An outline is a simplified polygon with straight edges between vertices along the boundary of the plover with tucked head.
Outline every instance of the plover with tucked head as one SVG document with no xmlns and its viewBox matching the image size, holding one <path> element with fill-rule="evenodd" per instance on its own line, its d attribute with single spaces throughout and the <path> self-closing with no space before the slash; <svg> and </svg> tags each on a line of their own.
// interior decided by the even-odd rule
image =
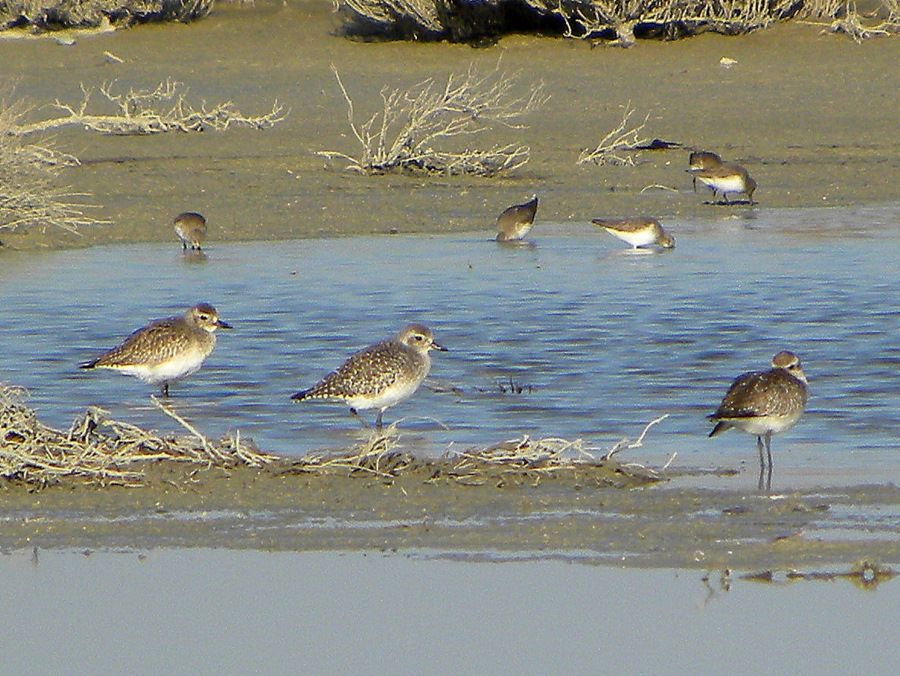
<svg viewBox="0 0 900 676">
<path fill-rule="evenodd" d="M 538 205 L 538 198 L 535 193 L 530 201 L 522 204 L 510 206 L 499 215 L 496 222 L 497 232 L 496 241 L 501 242 L 517 241 L 523 239 L 532 229 Z"/>
<path fill-rule="evenodd" d="M 291 399 L 298 401 L 310 399 L 322 399 L 345 402 L 356 416 L 358 410 L 379 409 L 375 426 L 381 428 L 383 412 L 388 408 L 410 397 L 416 391 L 430 371 L 431 363 L 429 352 L 432 348 L 443 352 L 447 349 L 435 342 L 431 329 L 419 324 L 410 324 L 393 338 L 365 348 L 349 357 L 343 364 L 312 387 L 294 394 Z"/>
<path fill-rule="evenodd" d="M 714 436 L 733 427 L 757 436 L 761 475 L 766 465 L 763 453 L 763 438 L 768 458 L 769 473 L 772 467 L 771 436 L 789 429 L 799 420 L 805 409 L 808 397 L 808 383 L 798 356 L 790 351 L 782 351 L 773 356 L 771 370 L 750 372 L 741 375 L 732 384 L 715 413 L 707 417 L 717 423 L 708 436 Z"/>
<path fill-rule="evenodd" d="M 216 309 L 207 303 L 199 303 L 180 316 L 156 320 L 134 332 L 119 345 L 93 360 L 79 366 L 85 369 L 102 368 L 115 370 L 138 378 L 153 385 L 162 385 L 162 395 L 169 396 L 169 383 L 196 372 L 215 347 L 216 341 L 215 331 L 219 328 L 228 329 L 233 327 L 219 319 Z"/>
<path fill-rule="evenodd" d="M 659 221 L 653 218 L 645 217 L 617 219 L 592 219 L 592 223 L 602 228 L 611 234 L 637 248 L 655 244 L 663 248 L 673 248 L 675 244 L 674 238 L 665 231 Z"/>
<path fill-rule="evenodd" d="M 745 193 L 750 204 L 754 204 L 753 199 L 753 194 L 758 185 L 744 167 L 735 163 L 725 162 L 712 168 L 692 169 L 688 170 L 692 175 L 713 190 L 713 199 L 717 196 L 718 192 L 722 193 L 725 203 L 729 205 L 728 193 L 736 194 Z"/>
<path fill-rule="evenodd" d="M 205 217 L 198 213 L 194 212 L 185 212 L 178 215 L 174 220 L 174 229 L 176 234 L 182 242 L 183 249 L 200 250 L 207 233 L 207 225 Z"/>
<path fill-rule="evenodd" d="M 689 172 L 692 170 L 710 169 L 722 165 L 722 160 L 719 155 L 713 152 L 705 151 L 696 151 L 689 154 Z M 694 192 L 696 192 L 696 176 L 693 176 L 692 179 Z"/>
</svg>

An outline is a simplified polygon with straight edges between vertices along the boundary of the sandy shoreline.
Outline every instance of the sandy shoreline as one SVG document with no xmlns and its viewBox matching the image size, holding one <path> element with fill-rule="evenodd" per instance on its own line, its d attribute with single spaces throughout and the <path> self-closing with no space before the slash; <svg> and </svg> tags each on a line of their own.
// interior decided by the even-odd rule
<svg viewBox="0 0 900 676">
<path fill-rule="evenodd" d="M 297 2 L 282 6 L 265 2 L 250 6 L 219 5 L 211 17 L 194 23 L 150 26 L 80 39 L 68 47 L 46 40 L 0 40 L 0 58 L 18 78 L 17 94 L 41 105 L 53 100 L 78 101 L 80 83 L 93 87 L 114 79 L 131 86 L 151 86 L 168 77 L 184 82 L 198 101 L 232 100 L 245 113 L 266 112 L 276 98 L 291 109 L 288 119 L 271 130 L 130 137 L 102 136 L 69 128 L 54 135 L 60 148 L 78 155 L 84 165 L 63 175 L 74 191 L 93 194 L 91 215 L 112 220 L 112 225 L 87 228 L 76 239 L 56 232 L 2 233 L 6 247 L 22 248 L 173 239 L 170 219 L 183 210 L 198 210 L 209 218 L 212 240 L 273 239 L 391 232 L 438 232 L 489 229 L 502 208 L 537 191 L 542 199 L 538 222 L 586 222 L 593 217 L 646 213 L 675 221 L 682 216 L 721 218 L 744 213 L 747 208 L 705 205 L 706 194 L 693 194 L 685 169 L 688 150 L 644 152 L 635 167 L 576 166 L 579 149 L 591 146 L 621 119 L 623 107 L 630 101 L 639 117 L 649 114 L 645 135 L 712 150 L 746 165 L 759 183 L 757 209 L 895 202 L 900 199 L 900 150 L 893 111 L 898 106 L 900 48 L 896 40 L 872 40 L 860 45 L 839 36 L 820 35 L 815 26 L 788 24 L 737 39 L 712 34 L 675 42 L 641 41 L 634 49 L 592 48 L 586 43 L 524 35 L 508 36 L 486 50 L 451 44 L 359 43 L 336 37 L 329 3 Z M 354 151 L 344 104 L 329 67 L 336 64 L 362 115 L 374 111 L 381 84 L 403 85 L 464 70 L 471 63 L 490 69 L 502 58 L 502 70 L 521 71 L 521 82 L 544 81 L 550 102 L 525 120 L 529 129 L 497 131 L 489 142 L 519 141 L 532 146 L 531 163 L 502 179 L 352 175 L 335 165 L 326 171 L 315 150 Z M 718 64 L 723 56 L 738 61 L 728 70 Z M 103 51 L 114 53 L 124 63 L 110 63 Z"/>
</svg>

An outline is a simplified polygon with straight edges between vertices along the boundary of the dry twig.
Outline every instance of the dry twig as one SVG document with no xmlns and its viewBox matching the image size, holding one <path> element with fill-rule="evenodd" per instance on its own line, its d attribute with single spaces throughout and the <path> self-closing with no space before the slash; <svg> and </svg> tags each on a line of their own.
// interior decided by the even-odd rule
<svg viewBox="0 0 900 676">
<path fill-rule="evenodd" d="M 625 111 L 619 124 L 605 135 L 594 149 L 586 148 L 582 150 L 577 161 L 578 166 L 589 162 L 599 165 L 612 164 L 634 166 L 634 157 L 631 153 L 636 152 L 640 146 L 645 146 L 650 139 L 640 137 L 640 133 L 644 128 L 649 118 L 649 112 L 645 117 L 643 122 L 635 127 L 629 127 L 629 119 L 635 111 L 630 102 L 625 107 Z"/>
<path fill-rule="evenodd" d="M 399 170 L 433 173 L 492 176 L 519 168 L 528 161 L 530 148 L 516 144 L 494 145 L 486 149 L 470 148 L 451 150 L 436 147 L 452 138 L 478 135 L 496 124 L 516 129 L 523 128 L 514 121 L 545 104 L 547 98 L 540 83 L 527 87 L 524 94 L 515 93 L 518 75 L 501 73 L 498 67 L 486 74 L 479 74 L 473 65 L 463 75 L 451 75 L 443 87 L 430 78 L 406 90 L 385 88 L 381 89 L 382 108 L 362 123 L 356 122 L 354 104 L 341 79 L 337 67 L 331 67 L 348 108 L 347 116 L 352 133 L 360 148 L 359 154 L 354 156 L 338 151 L 318 151 L 319 156 L 348 161 L 347 169 L 365 174 L 373 174 Z"/>
<path fill-rule="evenodd" d="M 233 126 L 243 126 L 264 130 L 285 119 L 289 112 L 276 100 L 268 113 L 256 116 L 244 116 L 230 100 L 208 108 L 204 100 L 197 109 L 186 101 L 187 90 L 182 83 L 169 78 L 152 89 L 129 89 L 125 92 L 115 92 L 116 81 L 107 82 L 100 86 L 99 92 L 118 109 L 115 115 L 89 112 L 93 90 L 81 84 L 82 100 L 77 104 L 69 104 L 56 100 L 51 106 L 62 112 L 61 116 L 35 122 L 18 124 L 7 130 L 10 134 L 23 136 L 74 125 L 104 134 L 115 135 L 148 135 L 174 131 L 197 132 L 209 130 L 224 131 Z"/>
<path fill-rule="evenodd" d="M 92 407 L 66 431 L 53 429 L 40 422 L 33 411 L 24 404 L 25 392 L 21 389 L 0 384 L 0 478 L 27 483 L 41 487 L 72 478 L 102 485 L 136 486 L 143 481 L 142 464 L 161 460 L 209 466 L 228 467 L 242 464 L 257 467 L 272 461 L 275 457 L 240 444 L 240 439 L 226 438 L 216 444 L 207 441 L 194 429 L 192 433 L 204 442 L 199 446 L 190 437 L 163 437 L 127 423 L 108 419 L 105 411 Z"/>
</svg>

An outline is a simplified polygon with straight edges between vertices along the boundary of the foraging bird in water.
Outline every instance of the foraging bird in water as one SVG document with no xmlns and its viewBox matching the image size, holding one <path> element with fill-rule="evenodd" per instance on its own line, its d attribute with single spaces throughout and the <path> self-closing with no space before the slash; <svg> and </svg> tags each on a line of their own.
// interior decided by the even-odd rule
<svg viewBox="0 0 900 676">
<path fill-rule="evenodd" d="M 181 241 L 184 250 L 190 249 L 199 251 L 207 233 L 207 225 L 205 217 L 198 213 L 194 212 L 185 212 L 178 215 L 174 220 L 174 231 Z"/>
<path fill-rule="evenodd" d="M 381 429 L 383 412 L 388 408 L 412 396 L 429 373 L 431 365 L 429 352 L 433 349 L 446 352 L 446 348 L 436 342 L 430 329 L 420 324 L 410 324 L 394 337 L 363 349 L 350 356 L 343 364 L 312 387 L 294 394 L 291 399 L 297 401 L 320 399 L 344 401 L 355 416 L 358 410 L 378 409 L 376 427 Z"/>
<path fill-rule="evenodd" d="M 597 225 L 618 238 L 632 245 L 635 249 L 649 245 L 655 244 L 663 248 L 673 248 L 675 244 L 674 238 L 664 230 L 657 219 L 646 217 L 636 217 L 638 218 L 614 219 L 592 219 L 592 223 Z"/>
<path fill-rule="evenodd" d="M 523 204 L 510 206 L 499 215 L 496 222 L 497 232 L 496 241 L 501 242 L 517 241 L 523 239 L 532 228 L 538 205 L 538 198 L 535 193 L 530 201 Z"/>
<path fill-rule="evenodd" d="M 725 203 L 730 204 L 727 193 L 745 193 L 750 204 L 754 204 L 753 194 L 757 187 L 756 181 L 750 176 L 748 171 L 741 165 L 729 162 L 724 162 L 719 165 L 711 168 L 693 169 L 687 169 L 690 174 L 713 190 L 713 198 L 717 197 L 717 192 L 722 192 Z"/>
<path fill-rule="evenodd" d="M 121 344 L 89 362 L 79 365 L 83 369 L 104 368 L 135 376 L 145 382 L 155 385 L 162 385 L 162 396 L 169 396 L 169 383 L 195 373 L 215 348 L 216 340 L 215 331 L 220 328 L 229 329 L 233 327 L 219 319 L 216 309 L 207 303 L 200 303 L 186 311 L 183 315 L 156 320 L 132 333 Z"/>
<path fill-rule="evenodd" d="M 782 351 L 773 356 L 771 370 L 744 373 L 733 382 L 715 413 L 707 417 L 717 423 L 708 436 L 714 436 L 733 427 L 756 436 L 760 463 L 760 485 L 762 481 L 762 472 L 766 465 L 763 453 L 763 438 L 768 458 L 769 477 L 772 469 L 771 436 L 789 429 L 798 421 L 804 412 L 808 397 L 808 382 L 797 355 L 788 351 Z"/>
<path fill-rule="evenodd" d="M 716 153 L 707 151 L 690 152 L 689 159 L 689 172 L 693 170 L 712 169 L 721 165 L 722 161 L 721 157 Z M 696 176 L 693 176 L 692 179 L 694 192 L 696 192 Z"/>
</svg>

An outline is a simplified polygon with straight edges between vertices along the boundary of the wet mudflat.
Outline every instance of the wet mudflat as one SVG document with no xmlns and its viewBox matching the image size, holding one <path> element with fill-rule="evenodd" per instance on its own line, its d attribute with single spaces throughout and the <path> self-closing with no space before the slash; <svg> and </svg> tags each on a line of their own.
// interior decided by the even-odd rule
<svg viewBox="0 0 900 676">
<path fill-rule="evenodd" d="M 593 146 L 619 122 L 629 101 L 636 110 L 633 121 L 649 115 L 645 135 L 714 151 L 746 165 L 760 186 L 755 196 L 764 208 L 843 206 L 897 201 L 900 158 L 894 111 L 898 107 L 900 42 L 874 39 L 862 45 L 795 23 L 737 38 L 709 35 L 674 42 L 642 41 L 633 49 L 593 49 L 585 42 L 521 35 L 508 36 L 486 49 L 444 44 L 352 42 L 337 36 L 329 1 L 258 1 L 252 5 L 219 3 L 209 18 L 189 24 L 157 25 L 79 39 L 64 47 L 50 40 L 0 40 L 0 63 L 18 78 L 17 93 L 39 106 L 56 100 L 79 102 L 82 84 L 94 88 L 115 79 L 121 87 L 151 88 L 170 77 L 187 85 L 192 103 L 231 101 L 246 114 L 262 114 L 277 99 L 292 111 L 284 122 L 269 130 L 137 137 L 102 136 L 67 127 L 54 135 L 61 148 L 78 156 L 84 165 L 65 174 L 74 191 L 93 193 L 91 215 L 112 220 L 111 225 L 85 229 L 82 238 L 60 237 L 53 231 L 2 237 L 5 246 L 78 246 L 100 242 L 158 241 L 172 239 L 171 220 L 183 210 L 199 211 L 208 218 L 212 240 L 267 239 L 386 232 L 457 232 L 487 227 L 502 209 L 537 192 L 541 196 L 540 219 L 558 222 L 646 214 L 664 218 L 717 216 L 729 209 L 703 204 L 703 196 L 690 193 L 686 150 L 641 153 L 635 167 L 576 166 L 579 151 Z M 526 130 L 497 129 L 482 136 L 484 144 L 520 143 L 531 147 L 531 163 L 502 179 L 405 176 L 364 177 L 344 172 L 340 161 L 327 166 L 316 150 L 357 151 L 346 118 L 346 106 L 329 66 L 337 66 L 363 120 L 379 108 L 381 86 L 406 87 L 432 76 L 440 81 L 473 65 L 488 71 L 500 61 L 503 72 L 520 72 L 521 88 L 543 80 L 550 101 L 525 119 Z M 723 56 L 738 61 L 731 69 L 718 65 Z M 111 63 L 106 50 L 124 61 Z"/>
<path fill-rule="evenodd" d="M 835 674 L 852 670 L 875 675 L 892 674 L 899 658 L 893 619 L 900 611 L 896 580 L 869 591 L 845 581 L 760 583 L 740 577 L 672 569 L 630 570 L 529 557 L 500 563 L 473 554 L 449 558 L 437 550 L 419 550 L 394 555 L 331 552 L 285 553 L 204 549 L 136 549 L 124 554 L 22 550 L 0 558 L 0 576 L 17 584 L 3 584 L 0 639 L 5 671 L 155 673 L 496 673 L 663 673 L 752 674 L 756 673 Z"/>
</svg>

